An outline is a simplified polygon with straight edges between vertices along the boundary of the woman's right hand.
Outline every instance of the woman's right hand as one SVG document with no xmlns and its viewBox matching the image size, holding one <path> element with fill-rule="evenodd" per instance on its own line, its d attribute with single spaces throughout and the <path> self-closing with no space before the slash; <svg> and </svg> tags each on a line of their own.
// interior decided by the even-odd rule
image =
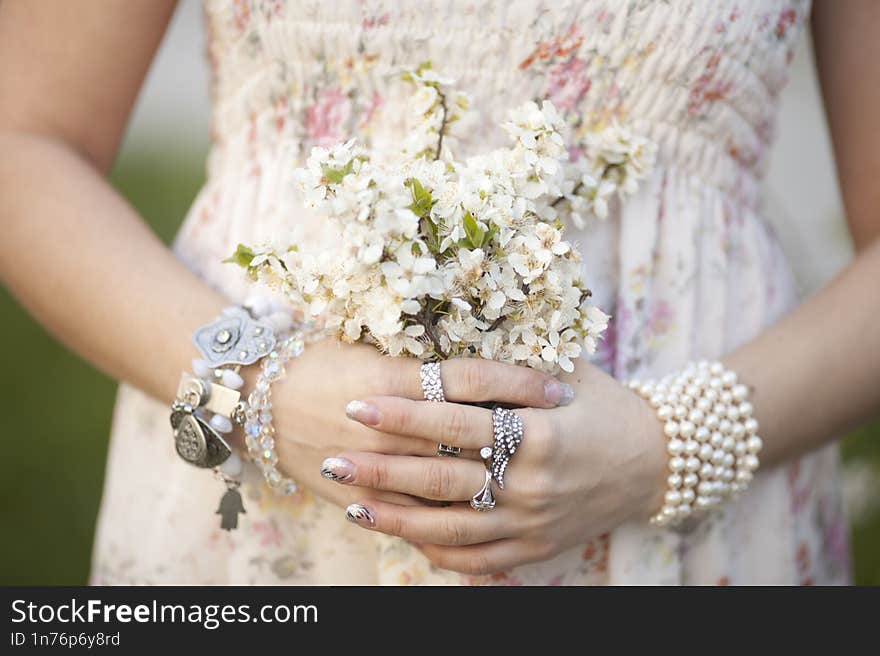
<svg viewBox="0 0 880 656">
<path fill-rule="evenodd" d="M 322 477 L 322 464 L 325 459 L 346 451 L 368 451 L 392 455 L 436 456 L 436 448 L 444 435 L 437 435 L 434 441 L 376 431 L 357 421 L 350 421 L 345 413 L 357 410 L 354 400 L 377 396 L 397 396 L 424 402 L 419 373 L 421 360 L 391 357 L 366 344 L 345 344 L 331 338 L 307 345 L 302 355 L 287 364 L 287 377 L 273 384 L 273 413 L 280 470 L 298 483 L 343 508 L 363 496 L 364 491 L 336 484 Z M 447 401 L 469 403 L 492 401 L 522 407 L 551 408 L 571 402 L 571 388 L 548 375 L 525 367 L 499 363 L 478 358 L 458 358 L 442 362 L 441 375 Z M 408 505 L 420 502 L 413 498 L 386 492 L 375 492 L 375 498 Z M 462 457 L 476 457 L 475 453 L 463 453 Z M 491 445 L 492 435 L 486 435 L 486 443 Z M 455 426 L 450 426 L 448 434 L 455 434 Z"/>
</svg>

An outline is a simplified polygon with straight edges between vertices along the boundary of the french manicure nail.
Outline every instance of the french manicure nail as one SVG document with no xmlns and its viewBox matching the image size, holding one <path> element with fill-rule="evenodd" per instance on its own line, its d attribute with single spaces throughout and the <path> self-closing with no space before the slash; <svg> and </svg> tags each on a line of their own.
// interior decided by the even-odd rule
<svg viewBox="0 0 880 656">
<path fill-rule="evenodd" d="M 558 406 L 567 406 L 574 400 L 574 391 L 572 385 L 555 380 L 547 380 L 544 386 L 545 398 L 548 402 Z"/>
<path fill-rule="evenodd" d="M 350 521 L 357 524 L 366 524 L 373 527 L 375 524 L 374 518 L 371 512 L 367 508 L 360 504 L 355 503 L 348 506 L 346 510 L 346 518 Z"/>
<path fill-rule="evenodd" d="M 329 457 L 323 461 L 321 468 L 321 475 L 326 479 L 337 482 L 342 483 L 348 482 L 354 476 L 354 464 L 346 459 L 337 457 Z"/>
<path fill-rule="evenodd" d="M 380 419 L 380 414 L 377 407 L 359 400 L 355 400 L 348 403 L 346 407 L 346 415 L 351 419 L 367 425 L 375 425 L 379 423 Z"/>
</svg>

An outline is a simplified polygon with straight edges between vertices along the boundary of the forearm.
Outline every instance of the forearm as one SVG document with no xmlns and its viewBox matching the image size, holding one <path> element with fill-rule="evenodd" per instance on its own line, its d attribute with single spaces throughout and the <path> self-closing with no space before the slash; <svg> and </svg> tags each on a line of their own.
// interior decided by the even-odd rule
<svg viewBox="0 0 880 656">
<path fill-rule="evenodd" d="M 877 323 L 880 316 L 880 239 L 860 254 L 851 265 L 826 287 L 764 333 L 725 358 L 725 363 L 738 374 L 741 380 L 754 388 L 753 401 L 765 446 L 761 456 L 762 463 L 770 465 L 795 457 L 828 443 L 848 430 L 880 412 L 880 330 Z"/>
<path fill-rule="evenodd" d="M 188 368 L 194 352 L 189 338 L 195 328 L 214 317 L 224 305 L 224 298 L 184 267 L 148 228 L 139 216 L 90 164 L 64 143 L 25 133 L 0 133 L 0 223 L 4 237 L 0 241 L 0 273 L 6 286 L 49 332 L 106 374 L 135 385 L 157 398 L 168 401 L 174 396 L 180 371 Z"/>
</svg>

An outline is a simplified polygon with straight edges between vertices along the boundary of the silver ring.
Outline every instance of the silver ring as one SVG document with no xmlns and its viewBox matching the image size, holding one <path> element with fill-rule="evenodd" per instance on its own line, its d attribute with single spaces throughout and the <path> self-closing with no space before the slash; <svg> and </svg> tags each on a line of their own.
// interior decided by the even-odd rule
<svg viewBox="0 0 880 656">
<path fill-rule="evenodd" d="M 433 402 L 445 402 L 446 400 L 441 379 L 439 362 L 430 362 L 421 364 L 420 371 L 420 377 L 423 394 L 426 401 Z M 457 457 L 462 451 L 461 447 L 439 443 L 437 449 L 437 455 L 445 457 Z"/>
<path fill-rule="evenodd" d="M 496 502 L 492 489 L 493 473 L 492 461 L 493 461 L 493 447 L 483 447 L 480 451 L 480 456 L 483 461 L 485 468 L 485 478 L 483 486 L 480 489 L 471 499 L 470 504 L 473 509 L 482 512 L 494 509 Z"/>
<path fill-rule="evenodd" d="M 499 407 L 495 407 L 492 413 L 494 441 L 492 452 L 492 475 L 500 489 L 504 490 L 504 475 L 511 459 L 522 441 L 524 432 L 522 420 L 516 412 Z"/>
</svg>

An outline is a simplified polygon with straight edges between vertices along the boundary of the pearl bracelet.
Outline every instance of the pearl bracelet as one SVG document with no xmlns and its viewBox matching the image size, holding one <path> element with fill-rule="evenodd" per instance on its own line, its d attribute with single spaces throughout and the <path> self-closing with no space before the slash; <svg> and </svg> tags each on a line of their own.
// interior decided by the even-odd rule
<svg viewBox="0 0 880 656">
<path fill-rule="evenodd" d="M 762 445 L 747 386 L 737 382 L 737 375 L 718 362 L 701 361 L 689 363 L 680 373 L 668 375 L 656 382 L 631 381 L 628 386 L 654 407 L 666 435 L 669 473 L 663 507 L 651 519 L 651 524 L 656 526 L 677 525 L 697 513 L 704 513 L 746 489 L 759 465 L 758 455 Z"/>
</svg>

